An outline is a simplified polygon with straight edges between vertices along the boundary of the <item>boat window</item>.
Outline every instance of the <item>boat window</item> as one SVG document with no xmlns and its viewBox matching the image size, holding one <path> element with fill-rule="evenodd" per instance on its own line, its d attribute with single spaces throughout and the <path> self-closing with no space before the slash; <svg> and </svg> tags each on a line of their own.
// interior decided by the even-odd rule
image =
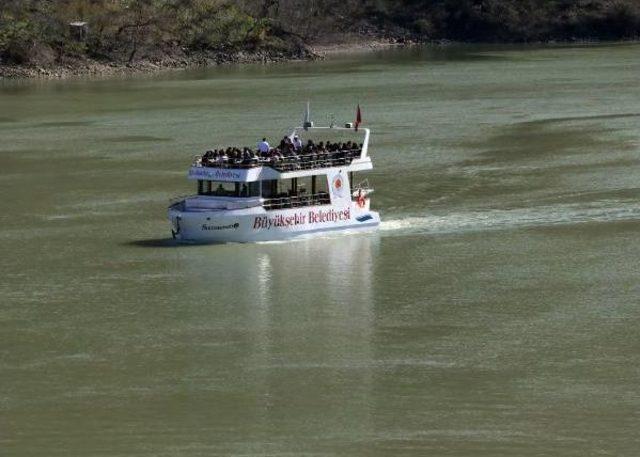
<svg viewBox="0 0 640 457">
<path fill-rule="evenodd" d="M 251 197 L 260 197 L 260 182 L 236 182 L 202 181 L 198 181 L 198 194 L 201 195 L 225 197 L 240 197 L 244 198 Z"/>
<path fill-rule="evenodd" d="M 292 179 L 287 179 L 285 180 L 268 180 L 262 181 L 262 196 L 265 198 L 273 198 L 287 195 L 291 194 L 293 187 L 295 184 Z"/>
<path fill-rule="evenodd" d="M 264 180 L 266 181 L 262 181 L 262 196 L 266 198 L 271 198 L 277 196 L 278 192 L 278 180 Z"/>
<path fill-rule="evenodd" d="M 246 183 L 246 186 L 242 187 L 241 185 L 241 197 L 260 197 L 260 184 L 259 180 L 254 182 L 250 182 Z"/>
<path fill-rule="evenodd" d="M 295 188 L 294 190 L 296 195 L 302 195 L 311 193 L 312 177 L 307 175 L 306 177 L 300 177 L 295 180 Z"/>
<path fill-rule="evenodd" d="M 321 193 L 329 193 L 328 178 L 326 175 L 317 175 L 312 177 L 315 178 L 315 184 L 311 186 L 313 187 L 312 193 L 316 194 Z"/>
<path fill-rule="evenodd" d="M 328 179 L 326 175 L 318 175 L 314 176 L 302 177 L 283 180 L 271 180 L 262 182 L 262 195 L 264 199 L 263 205 L 265 209 L 270 210 L 321 205 L 327 205 L 331 203 L 328 184 Z"/>
</svg>

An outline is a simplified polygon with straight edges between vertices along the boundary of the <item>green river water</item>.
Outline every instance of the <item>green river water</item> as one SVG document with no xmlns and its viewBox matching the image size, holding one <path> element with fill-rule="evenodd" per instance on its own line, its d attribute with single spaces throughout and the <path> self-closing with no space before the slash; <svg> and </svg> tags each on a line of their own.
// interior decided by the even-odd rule
<svg viewBox="0 0 640 457">
<path fill-rule="evenodd" d="M 638 456 L 640 449 L 640 45 L 603 45 L 587 47 L 517 48 L 461 47 L 389 51 L 333 58 L 324 62 L 230 67 L 133 78 L 55 82 L 0 82 L 0 455 L 9 457 L 56 456 L 336 456 Z M 331 236 L 286 243 L 234 245 L 177 246 L 172 243 L 165 209 L 171 197 L 194 192 L 185 174 L 193 156 L 210 147 L 253 144 L 265 134 L 273 141 L 299 122 L 307 99 L 317 123 L 352 120 L 358 102 L 372 135 L 370 151 L 376 168 L 367 176 L 376 190 L 372 202 L 384 221 L 376 234 Z"/>
</svg>

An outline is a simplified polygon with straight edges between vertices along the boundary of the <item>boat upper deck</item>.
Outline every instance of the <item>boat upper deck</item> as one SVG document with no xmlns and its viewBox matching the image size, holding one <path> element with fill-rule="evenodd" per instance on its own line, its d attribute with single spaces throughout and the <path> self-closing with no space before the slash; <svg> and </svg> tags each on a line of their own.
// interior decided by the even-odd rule
<svg viewBox="0 0 640 457">
<path fill-rule="evenodd" d="M 308 148 L 297 151 L 293 150 L 287 153 L 274 152 L 263 154 L 245 149 L 244 151 L 234 149 L 228 152 L 224 151 L 208 151 L 202 156 L 196 158 L 193 166 L 202 167 L 228 169 L 247 169 L 265 166 L 272 168 L 279 172 L 316 169 L 350 165 L 354 159 L 360 158 L 362 154 L 362 149 L 358 147 L 339 147 L 331 150 Z"/>
<path fill-rule="evenodd" d="M 197 156 L 189 172 L 189 179 L 246 182 L 269 179 L 282 179 L 317 174 L 323 170 L 339 167 L 351 171 L 367 170 L 372 168 L 371 161 L 367 154 L 369 135 L 369 129 L 362 129 L 364 134 L 364 142 L 360 144 L 352 141 L 324 141 L 302 140 L 302 128 L 298 128 L 290 135 L 283 138 L 279 145 L 272 147 L 264 140 L 258 144 L 256 149 L 231 147 L 206 151 L 202 156 Z M 332 131 L 348 131 L 351 129 L 331 127 L 312 127 L 311 130 Z"/>
</svg>

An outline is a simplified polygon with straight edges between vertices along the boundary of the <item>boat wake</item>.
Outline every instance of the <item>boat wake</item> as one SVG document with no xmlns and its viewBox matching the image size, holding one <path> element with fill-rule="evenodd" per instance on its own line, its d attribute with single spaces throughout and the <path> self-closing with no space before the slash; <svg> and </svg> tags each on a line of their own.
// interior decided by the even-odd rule
<svg viewBox="0 0 640 457">
<path fill-rule="evenodd" d="M 501 209 L 491 209 L 483 211 L 474 211 L 444 214 L 440 213 L 421 216 L 410 216 L 402 218 L 383 220 L 381 224 L 381 232 L 386 235 L 415 234 L 442 234 L 494 230 L 504 230 L 518 228 L 548 226 L 595 222 L 606 222 L 636 220 L 640 220 L 640 204 L 636 201 L 605 200 L 586 204 L 569 204 L 505 210 Z"/>
</svg>

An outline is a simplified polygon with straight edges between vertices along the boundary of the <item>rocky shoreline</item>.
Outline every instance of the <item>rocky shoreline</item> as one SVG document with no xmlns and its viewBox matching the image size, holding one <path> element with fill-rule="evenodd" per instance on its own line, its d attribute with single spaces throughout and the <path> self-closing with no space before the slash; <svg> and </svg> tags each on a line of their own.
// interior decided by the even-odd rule
<svg viewBox="0 0 640 457">
<path fill-rule="evenodd" d="M 137 60 L 131 63 L 109 62 L 87 59 L 68 60 L 63 64 L 37 65 L 4 65 L 0 61 L 0 79 L 64 79 L 90 77 L 96 78 L 148 74 L 196 68 L 205 68 L 233 64 L 252 64 L 261 63 L 265 64 L 298 61 L 308 61 L 319 60 L 336 55 L 368 52 L 394 48 L 400 48 L 429 43 L 436 46 L 448 46 L 456 43 L 447 40 L 431 41 L 423 41 L 404 38 L 380 38 L 357 36 L 343 37 L 338 40 L 297 47 L 293 50 L 271 50 L 203 53 L 189 54 L 178 52 L 158 58 Z M 594 38 L 594 40 L 554 41 L 528 44 L 560 45 L 564 44 L 579 45 L 591 45 L 603 42 Z M 640 40 L 630 40 L 625 42 L 636 43 Z"/>
<path fill-rule="evenodd" d="M 150 74 L 166 71 L 194 68 L 204 68 L 230 64 L 261 63 L 265 64 L 298 61 L 310 61 L 323 59 L 332 55 L 374 51 L 396 47 L 404 47 L 420 43 L 411 40 L 392 38 L 380 38 L 360 35 L 334 37 L 333 41 L 293 47 L 286 50 L 267 50 L 251 51 L 187 53 L 173 50 L 163 57 L 138 60 L 130 63 L 110 62 L 87 59 L 68 60 L 64 63 L 44 65 L 4 65 L 0 61 L 0 79 L 63 79 L 89 77 L 105 77 Z"/>
<path fill-rule="evenodd" d="M 343 41 L 327 44 L 317 44 L 310 46 L 313 53 L 323 58 L 333 55 L 366 52 L 395 48 L 405 47 L 425 43 L 423 42 L 406 39 L 400 39 L 390 38 L 388 39 L 355 39 L 348 41 Z"/>
<path fill-rule="evenodd" d="M 230 64 L 255 63 L 271 63 L 322 59 L 322 55 L 316 52 L 311 48 L 302 48 L 293 52 L 273 51 L 248 51 L 205 53 L 175 56 L 135 61 L 130 63 L 106 62 L 87 59 L 79 59 L 62 64 L 44 65 L 0 65 L 0 79 L 63 79 L 89 77 L 106 77 L 156 73 L 165 71 L 195 68 L 202 68 Z"/>
</svg>

